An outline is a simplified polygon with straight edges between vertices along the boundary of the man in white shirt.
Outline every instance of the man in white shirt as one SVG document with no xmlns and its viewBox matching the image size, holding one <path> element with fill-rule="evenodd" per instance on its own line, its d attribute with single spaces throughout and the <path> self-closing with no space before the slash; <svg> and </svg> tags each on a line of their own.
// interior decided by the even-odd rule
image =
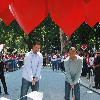
<svg viewBox="0 0 100 100">
<path fill-rule="evenodd" d="M 41 74 L 39 73 L 41 73 L 41 69 L 43 64 L 43 57 L 41 53 L 39 52 L 40 48 L 40 43 L 38 42 L 34 42 L 32 46 L 32 47 L 31 51 L 27 53 L 24 59 L 24 66 L 22 70 L 22 80 L 21 93 L 20 100 L 28 100 L 26 99 L 28 98 L 23 96 L 27 95 L 28 90 L 31 85 L 32 92 L 33 91 L 38 91 L 39 89 L 39 79 L 41 78 Z"/>
</svg>

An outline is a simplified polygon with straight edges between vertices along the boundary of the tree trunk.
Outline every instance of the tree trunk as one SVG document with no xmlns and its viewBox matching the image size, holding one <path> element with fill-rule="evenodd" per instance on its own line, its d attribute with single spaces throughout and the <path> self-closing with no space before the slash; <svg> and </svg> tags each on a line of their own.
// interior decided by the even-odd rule
<svg viewBox="0 0 100 100">
<path fill-rule="evenodd" d="M 69 40 L 67 36 L 65 36 L 64 32 L 60 29 L 59 33 L 60 35 L 61 48 L 61 54 L 66 52 L 66 47 L 69 43 Z"/>
</svg>

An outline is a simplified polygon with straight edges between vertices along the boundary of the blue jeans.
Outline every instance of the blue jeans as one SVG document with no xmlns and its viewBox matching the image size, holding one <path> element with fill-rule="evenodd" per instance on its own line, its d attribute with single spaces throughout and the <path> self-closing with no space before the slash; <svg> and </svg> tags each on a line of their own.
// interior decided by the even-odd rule
<svg viewBox="0 0 100 100">
<path fill-rule="evenodd" d="M 22 80 L 21 93 L 20 100 L 27 100 L 27 97 L 24 95 L 27 95 L 28 90 L 31 85 L 32 92 L 33 91 L 38 91 L 39 89 L 39 81 L 37 81 L 35 85 L 32 85 L 32 82 L 27 81 L 26 79 L 22 78 Z"/>
<path fill-rule="evenodd" d="M 70 100 L 70 92 L 71 88 L 70 84 L 66 81 L 65 82 L 65 100 Z M 80 100 L 80 84 L 78 83 L 74 86 L 74 90 L 75 100 Z"/>
<path fill-rule="evenodd" d="M 58 70 L 57 69 L 57 61 L 52 61 L 52 68 L 54 72 L 54 69 Z"/>
</svg>

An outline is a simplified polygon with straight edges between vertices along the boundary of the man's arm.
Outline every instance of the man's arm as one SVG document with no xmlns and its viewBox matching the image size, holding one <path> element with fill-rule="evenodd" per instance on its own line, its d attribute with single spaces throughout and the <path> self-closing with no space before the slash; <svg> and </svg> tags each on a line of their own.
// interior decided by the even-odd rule
<svg viewBox="0 0 100 100">
<path fill-rule="evenodd" d="M 68 61 L 64 61 L 64 64 L 66 76 L 67 82 L 71 84 L 69 85 L 73 85 L 73 84 L 70 73 L 69 68 L 70 67 L 68 63 Z"/>
<path fill-rule="evenodd" d="M 25 70 L 27 73 L 31 81 L 33 80 L 32 68 L 32 64 L 31 60 L 29 56 L 25 56 L 24 61 L 24 66 Z"/>
<path fill-rule="evenodd" d="M 96 64 L 98 65 L 94 65 L 94 68 L 100 67 L 100 64 Z"/>
<path fill-rule="evenodd" d="M 40 76 L 42 66 L 43 64 L 43 56 L 42 55 L 43 54 L 39 55 L 39 61 L 37 66 L 37 70 L 35 78 L 36 82 L 37 81 L 39 80 L 41 75 Z"/>
<path fill-rule="evenodd" d="M 74 84 L 76 84 L 78 82 L 81 75 L 83 65 L 83 61 L 81 60 L 78 65 L 79 66 L 77 70 L 77 72 L 75 76 Z"/>
</svg>

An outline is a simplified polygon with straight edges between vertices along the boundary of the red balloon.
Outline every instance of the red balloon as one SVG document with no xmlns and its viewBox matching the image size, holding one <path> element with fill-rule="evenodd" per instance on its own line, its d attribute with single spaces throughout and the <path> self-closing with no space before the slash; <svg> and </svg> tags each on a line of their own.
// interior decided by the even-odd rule
<svg viewBox="0 0 100 100">
<path fill-rule="evenodd" d="M 82 0 L 86 3 L 88 3 L 92 0 Z"/>
<path fill-rule="evenodd" d="M 85 21 L 92 27 L 98 22 L 100 22 L 100 12 L 99 14 L 100 10 L 100 0 L 92 0 L 87 4 L 86 5 L 86 12 L 85 10 L 86 14 L 86 18 Z"/>
<path fill-rule="evenodd" d="M 2 13 L 9 8 L 9 4 L 14 0 L 0 0 L 0 13 Z"/>
<path fill-rule="evenodd" d="M 2 18 L 6 25 L 8 25 L 12 22 L 14 18 L 11 13 L 9 9 L 9 4 L 13 1 L 11 0 L 0 0 L 0 18 Z"/>
<path fill-rule="evenodd" d="M 85 18 L 84 20 L 84 12 L 83 7 L 84 9 L 84 4 L 82 0 L 73 0 L 73 2 L 70 0 L 50 0 L 48 4 L 49 4 L 49 8 L 50 14 L 53 19 L 62 29 L 65 33 L 66 35 L 71 36 L 74 31 L 79 27 L 82 22 L 84 22 Z"/>
<path fill-rule="evenodd" d="M 48 0 L 41 0 L 43 1 L 39 0 L 14 0 L 11 5 L 11 9 L 14 16 L 17 21 L 22 28 L 27 34 L 29 33 L 35 28 L 43 21 L 46 16 L 47 18 L 48 10 L 47 12 L 46 1 Z"/>
<path fill-rule="evenodd" d="M 3 20 L 6 25 L 9 25 L 14 19 L 14 18 L 9 9 L 7 9 L 2 13 L 1 12 L 0 16 Z"/>
</svg>

